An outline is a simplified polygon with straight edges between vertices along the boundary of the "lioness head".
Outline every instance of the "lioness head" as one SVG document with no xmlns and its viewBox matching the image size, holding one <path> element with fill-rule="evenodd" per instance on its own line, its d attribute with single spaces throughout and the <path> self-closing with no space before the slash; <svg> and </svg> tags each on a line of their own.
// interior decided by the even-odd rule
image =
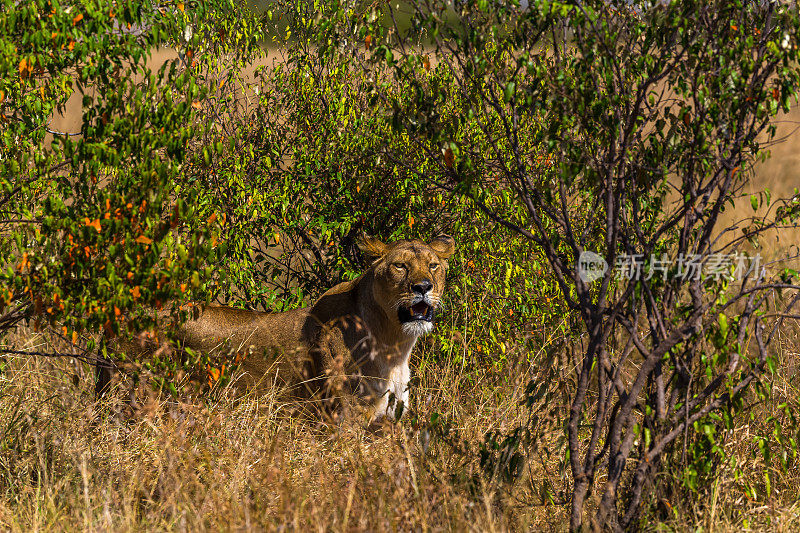
<svg viewBox="0 0 800 533">
<path fill-rule="evenodd" d="M 405 334 L 416 337 L 431 331 L 434 314 L 439 306 L 445 283 L 447 260 L 454 252 L 455 242 L 450 236 L 440 235 L 428 243 L 417 240 L 406 240 L 386 244 L 377 239 L 363 236 L 358 246 L 372 263 L 373 277 L 374 281 L 372 289 L 375 302 L 382 307 L 385 314 L 392 321 L 396 320 Z"/>
</svg>

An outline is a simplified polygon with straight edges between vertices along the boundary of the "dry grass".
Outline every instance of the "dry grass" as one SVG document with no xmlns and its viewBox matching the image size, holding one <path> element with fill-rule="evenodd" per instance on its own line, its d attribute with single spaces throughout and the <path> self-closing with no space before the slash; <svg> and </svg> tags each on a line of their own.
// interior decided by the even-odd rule
<svg viewBox="0 0 800 533">
<path fill-rule="evenodd" d="M 425 431 L 408 416 L 403 424 L 387 426 L 383 435 L 368 434 L 358 423 L 333 428 L 289 416 L 289 407 L 274 394 L 233 398 L 227 389 L 204 403 L 189 404 L 162 400 L 128 419 L 97 410 L 92 401 L 92 370 L 74 361 L 8 357 L 0 385 L 0 531 L 139 531 L 143 530 L 332 531 L 565 531 L 567 510 L 561 491 L 568 490 L 568 479 L 559 473 L 559 456 L 554 441 L 561 433 L 557 423 L 544 427 L 540 449 L 531 454 L 524 475 L 513 484 L 489 480 L 478 464 L 477 451 L 486 431 L 511 429 L 528 415 L 519 402 L 532 367 L 507 367 L 501 371 L 469 372 L 459 365 L 423 364 L 412 400 L 413 414 L 426 418 L 438 412 L 454 425 L 448 439 Z M 800 404 L 797 381 L 800 329 L 783 334 L 778 355 L 782 371 L 774 380 L 775 402 L 753 406 L 753 417 L 719 439 L 732 459 L 719 467 L 720 477 L 706 495 L 683 492 L 677 479 L 664 478 L 650 504 L 653 521 L 645 529 L 686 531 L 700 528 L 713 531 L 765 530 L 794 531 L 800 526 L 800 473 L 772 471 L 773 493 L 765 495 L 762 464 L 753 436 L 765 433 L 767 416 L 778 414 L 778 403 Z M 744 484 L 759 486 L 759 498 L 751 501 L 744 495 Z M 542 485 L 555 487 L 555 503 L 540 494 Z M 18 345 L 35 343 L 38 336 L 22 332 Z"/>
<path fill-rule="evenodd" d="M 9 357 L 0 385 L 0 529 L 14 531 L 82 529 L 112 531 L 169 530 L 281 530 L 287 528 L 300 531 L 495 530 L 561 529 L 562 506 L 541 505 L 530 484 L 548 473 L 528 474 L 514 485 L 492 483 L 480 473 L 476 452 L 486 430 L 509 428 L 525 415 L 518 405 L 523 377 L 471 374 L 471 380 L 459 379 L 459 368 L 429 365 L 414 393 L 416 411 L 425 417 L 438 411 L 454 423 L 452 442 L 414 429 L 410 423 L 389 426 L 382 435 L 369 434 L 356 424 L 332 428 L 293 419 L 274 394 L 233 399 L 226 390 L 204 405 L 191 405 L 162 401 L 131 420 L 96 412 L 93 405 L 91 371 L 73 362 Z M 467 446 L 473 452 L 465 455 L 456 449 Z"/>
</svg>

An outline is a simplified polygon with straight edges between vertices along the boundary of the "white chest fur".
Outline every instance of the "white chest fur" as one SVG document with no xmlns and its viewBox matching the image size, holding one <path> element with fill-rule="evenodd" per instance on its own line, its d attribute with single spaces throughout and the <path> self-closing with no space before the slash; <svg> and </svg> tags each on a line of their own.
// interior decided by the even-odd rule
<svg viewBox="0 0 800 533">
<path fill-rule="evenodd" d="M 408 384 L 410 380 L 410 373 L 409 362 L 411 351 L 417 339 L 413 340 L 399 350 L 395 348 L 391 357 L 378 357 L 374 362 L 374 375 L 368 379 L 373 399 L 374 412 L 373 419 L 378 420 L 387 417 L 394 419 L 397 406 L 401 402 L 407 405 L 409 396 Z"/>
</svg>

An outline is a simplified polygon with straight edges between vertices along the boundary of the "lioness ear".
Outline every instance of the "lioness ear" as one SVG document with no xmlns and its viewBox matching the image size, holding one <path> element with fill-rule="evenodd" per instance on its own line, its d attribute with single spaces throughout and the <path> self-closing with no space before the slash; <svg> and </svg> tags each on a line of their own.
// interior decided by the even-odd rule
<svg viewBox="0 0 800 533">
<path fill-rule="evenodd" d="M 433 239 L 429 244 L 429 246 L 437 255 L 440 259 L 445 260 L 454 254 L 455 248 L 455 243 L 453 238 L 445 234 L 441 234 Z"/>
<path fill-rule="evenodd" d="M 386 244 L 374 237 L 369 236 L 363 233 L 359 238 L 357 244 L 362 253 L 371 261 L 373 261 L 383 256 L 388 248 Z"/>
</svg>

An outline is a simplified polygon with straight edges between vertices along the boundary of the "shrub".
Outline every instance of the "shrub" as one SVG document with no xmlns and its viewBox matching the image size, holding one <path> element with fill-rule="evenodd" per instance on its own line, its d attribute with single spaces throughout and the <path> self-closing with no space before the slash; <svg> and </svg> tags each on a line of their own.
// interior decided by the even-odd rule
<svg viewBox="0 0 800 533">
<path fill-rule="evenodd" d="M 248 54 L 257 44 L 255 19 L 231 2 L 195 2 L 189 10 L 182 2 L 155 3 L 145 0 L 125 3 L 36 1 L 23 3 L 5 0 L 0 15 L 2 138 L 0 149 L 0 223 L 0 335 L 24 320 L 66 342 L 72 354 L 92 360 L 97 341 L 149 328 L 156 322 L 151 309 L 164 307 L 178 320 L 182 301 L 203 296 L 217 281 L 211 267 L 220 251 L 216 245 L 220 219 L 208 215 L 192 200 L 198 185 L 183 178 L 187 163 L 208 156 L 192 142 L 205 128 L 196 122 L 197 110 L 212 93 L 204 71 L 211 57 Z M 68 98 L 75 93 L 82 98 L 81 128 L 75 132 L 57 132 L 48 128 L 54 114 L 64 111 Z M 152 49 L 169 46 L 178 51 L 177 57 L 159 65 L 149 60 Z M 164 373 L 174 370 L 175 364 L 165 364 Z"/>
<path fill-rule="evenodd" d="M 445 190 L 470 199 L 475 209 L 530 241 L 531 249 L 547 257 L 565 302 L 580 323 L 583 334 L 566 429 L 573 482 L 571 529 L 581 528 L 599 472 L 606 470 L 591 523 L 616 530 L 636 526 L 643 495 L 678 438 L 696 431 L 710 435 L 709 428 L 740 416 L 746 393 L 774 363 L 768 347 L 784 318 L 791 318 L 796 299 L 793 270 L 767 276 L 755 258 L 743 256 L 742 244 L 769 229 L 795 224 L 800 210 L 798 198 L 781 199 L 769 217 L 755 217 L 739 237 L 719 225 L 720 215 L 742 193 L 749 168 L 762 153 L 762 139 L 774 136 L 773 117 L 798 93 L 797 6 L 755 2 L 674 2 L 652 5 L 617 2 L 545 2 L 523 7 L 519 3 L 476 1 L 455 4 L 434 1 L 416 3 L 411 9 L 411 28 L 388 30 L 378 22 L 385 16 L 397 21 L 402 15 L 390 5 L 380 12 L 371 6 L 348 33 L 370 42 L 371 51 L 350 51 L 362 63 L 385 110 L 430 158 L 444 161 L 430 179 Z M 455 127 L 438 113 L 453 100 L 462 109 Z M 514 432 L 501 447 L 517 447 L 526 433 Z M 453 81 L 443 91 L 437 83 L 437 72 L 446 71 Z M 500 190 L 514 200 L 506 207 L 492 203 Z M 553 171 L 541 173 L 540 158 L 553 159 Z M 579 264 L 597 263 L 597 276 L 582 271 Z M 503 449 L 499 459 L 508 465 L 515 455 Z M 408 98 L 397 97 L 396 85 L 405 87 Z"/>
</svg>

